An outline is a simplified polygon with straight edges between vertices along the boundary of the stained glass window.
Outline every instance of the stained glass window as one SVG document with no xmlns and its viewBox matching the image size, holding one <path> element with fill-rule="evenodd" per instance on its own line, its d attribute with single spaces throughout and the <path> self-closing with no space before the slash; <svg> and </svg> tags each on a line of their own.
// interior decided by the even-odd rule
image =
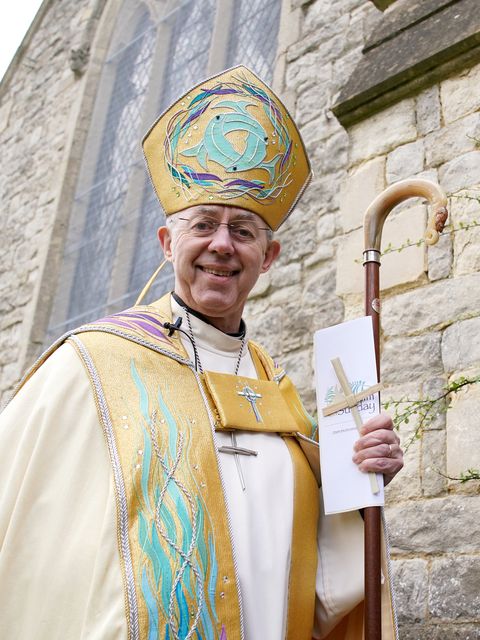
<svg viewBox="0 0 480 640">
<path fill-rule="evenodd" d="M 147 177 L 141 151 L 141 140 L 151 122 L 146 112 L 158 114 L 200 78 L 208 77 L 215 23 L 222 25 L 222 0 L 124 0 L 102 72 L 72 209 L 64 252 L 60 283 L 54 301 L 46 342 L 50 342 L 70 328 L 131 305 L 162 258 L 155 230 L 164 222 L 164 215 Z M 223 55 L 228 67 L 244 62 L 267 81 L 271 81 L 276 52 L 281 0 L 233 0 L 228 50 Z M 148 299 L 158 297 L 173 286 L 173 270 L 169 266 L 160 273 Z"/>
</svg>

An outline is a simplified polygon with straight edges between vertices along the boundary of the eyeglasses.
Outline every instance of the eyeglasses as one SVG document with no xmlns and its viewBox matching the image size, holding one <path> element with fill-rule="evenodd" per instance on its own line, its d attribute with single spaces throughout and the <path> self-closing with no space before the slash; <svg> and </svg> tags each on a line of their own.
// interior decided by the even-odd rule
<svg viewBox="0 0 480 640">
<path fill-rule="evenodd" d="M 180 217 L 178 219 L 188 223 L 188 230 L 190 234 L 196 237 L 210 237 L 214 235 L 220 226 L 226 226 L 230 234 L 232 240 L 243 243 L 253 243 L 259 239 L 261 230 L 270 231 L 269 228 L 257 226 L 252 220 L 236 220 L 226 223 L 219 222 L 211 218 L 203 217 L 186 218 Z"/>
</svg>

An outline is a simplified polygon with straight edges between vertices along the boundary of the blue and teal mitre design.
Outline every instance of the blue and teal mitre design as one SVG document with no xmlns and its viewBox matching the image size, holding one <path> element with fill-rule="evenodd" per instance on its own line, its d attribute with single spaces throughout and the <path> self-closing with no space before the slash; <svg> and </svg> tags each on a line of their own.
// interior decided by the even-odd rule
<svg viewBox="0 0 480 640">
<path fill-rule="evenodd" d="M 192 206 L 204 204 L 215 204 L 235 206 L 255 212 L 275 231 L 292 211 L 311 177 L 311 167 L 300 133 L 284 105 L 268 86 L 246 67 L 239 66 L 223 72 L 197 85 L 178 100 L 160 116 L 143 140 L 143 148 L 152 183 L 167 216 Z"/>
</svg>

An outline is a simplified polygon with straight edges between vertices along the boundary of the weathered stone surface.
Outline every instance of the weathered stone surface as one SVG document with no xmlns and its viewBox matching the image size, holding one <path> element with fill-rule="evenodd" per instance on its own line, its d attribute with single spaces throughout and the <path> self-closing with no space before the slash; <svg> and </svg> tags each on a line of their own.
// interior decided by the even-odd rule
<svg viewBox="0 0 480 640">
<path fill-rule="evenodd" d="M 416 108 L 417 128 L 419 135 L 425 135 L 440 128 L 441 124 L 441 108 L 439 96 L 439 90 L 438 86 L 433 86 L 423 91 L 416 97 Z"/>
<path fill-rule="evenodd" d="M 312 393 L 313 369 L 309 349 L 295 351 L 290 351 L 281 355 L 279 358 L 280 363 L 284 368 L 293 381 L 298 388 L 303 401 L 306 402 L 306 398 L 312 398 Z"/>
<path fill-rule="evenodd" d="M 255 336 L 255 340 L 266 347 L 272 357 L 278 357 L 282 351 L 281 330 L 281 315 L 276 307 L 272 307 L 254 316 L 247 316 L 246 321 L 250 333 Z"/>
<path fill-rule="evenodd" d="M 275 265 L 270 272 L 271 285 L 276 289 L 292 285 L 300 286 L 301 284 L 302 271 L 300 263 L 296 262 L 288 265 L 275 267 L 277 266 Z"/>
<path fill-rule="evenodd" d="M 414 100 L 405 100 L 398 104 L 384 110 L 365 121 L 355 125 L 350 130 L 350 138 L 351 142 L 350 153 L 350 163 L 354 165 L 362 161 L 388 152 L 402 144 L 414 141 L 417 135 L 415 120 Z"/>
<path fill-rule="evenodd" d="M 292 262 L 292 258 L 296 261 L 307 255 L 314 253 L 317 248 L 315 221 L 298 209 L 287 222 L 278 235 L 282 248 L 276 267 Z"/>
<path fill-rule="evenodd" d="M 474 187 L 480 184 L 480 151 L 472 151 L 450 161 L 441 167 L 439 173 L 440 181 L 441 185 L 448 194 L 456 193 L 464 189 Z"/>
<path fill-rule="evenodd" d="M 390 505 L 397 504 L 406 500 L 418 500 L 421 496 L 420 457 L 420 445 L 419 441 L 411 442 L 411 431 L 407 431 L 404 425 L 404 430 L 399 433 L 401 442 L 401 446 L 404 450 L 404 466 L 400 475 L 395 478 L 386 488 L 386 504 L 390 510 Z M 405 446 L 407 441 L 409 445 L 407 450 Z M 389 510 L 387 520 L 390 522 Z M 413 426 L 410 422 L 409 426 Z"/>
<path fill-rule="evenodd" d="M 326 89 L 325 85 L 316 85 L 306 88 L 299 96 L 296 104 L 295 119 L 300 127 L 313 120 L 318 119 L 323 110 L 327 109 L 328 103 L 328 97 L 329 93 Z"/>
<path fill-rule="evenodd" d="M 480 366 L 480 317 L 476 317 L 465 321 L 455 323 L 450 326 L 444 331 L 442 339 L 442 357 L 445 370 L 450 373 L 474 366 Z"/>
<path fill-rule="evenodd" d="M 423 0 L 423 2 L 404 2 L 399 6 L 394 6 L 383 21 L 379 21 L 363 51 L 363 55 L 354 73 L 342 90 L 339 98 L 334 107 L 334 111 L 344 124 L 348 125 L 395 101 L 447 76 L 452 70 L 465 68 L 466 62 L 462 57 L 465 51 L 474 50 L 478 43 L 477 38 L 480 27 L 476 0 L 459 0 L 453 5 L 447 2 L 439 7 L 439 0 Z M 449 30 L 443 27 L 449 23 Z"/>
<path fill-rule="evenodd" d="M 453 267 L 455 276 L 480 271 L 480 210 L 479 193 L 476 189 L 465 194 L 461 193 L 458 197 L 452 199 L 452 219 L 455 230 L 453 234 L 453 242 L 454 260 Z"/>
<path fill-rule="evenodd" d="M 364 239 L 363 230 L 359 229 L 344 236 L 339 242 L 337 257 L 337 295 L 362 292 L 364 288 L 364 268 L 362 264 L 364 245 Z M 415 282 L 423 278 L 425 271 L 425 254 L 424 247 L 414 245 L 405 248 L 398 252 L 394 251 L 386 254 L 382 258 L 381 285 L 383 291 L 401 284 Z M 425 225 L 425 208 L 421 206 L 404 210 L 389 219 L 384 228 L 383 235 L 383 248 L 389 247 L 398 248 L 423 236 Z"/>
<path fill-rule="evenodd" d="M 411 177 L 421 172 L 424 168 L 424 146 L 422 139 L 398 147 L 388 155 L 386 169 L 386 179 L 389 184 L 397 181 Z"/>
<path fill-rule="evenodd" d="M 451 234 L 446 233 L 441 235 L 437 244 L 428 246 L 427 249 L 428 275 L 430 281 L 440 280 L 449 276 L 452 268 L 453 251 Z"/>
<path fill-rule="evenodd" d="M 411 501 L 388 507 L 388 518 L 392 547 L 393 551 L 398 554 L 413 553 L 442 553 L 446 552 L 476 553 L 478 549 L 478 541 L 480 533 L 480 496 L 448 496 L 450 497 Z"/>
<path fill-rule="evenodd" d="M 362 226 L 364 213 L 374 199 L 385 188 L 385 157 L 379 157 L 363 164 L 356 168 L 346 179 L 342 185 L 340 192 L 340 211 L 343 229 L 346 232 Z"/>
<path fill-rule="evenodd" d="M 422 495 L 428 498 L 440 496 L 445 492 L 447 486 L 446 471 L 446 436 L 444 431 L 432 430 L 430 424 L 422 435 L 421 450 L 421 481 Z"/>
<path fill-rule="evenodd" d="M 475 150 L 478 146 L 476 139 L 480 138 L 480 114 L 476 113 L 470 115 L 426 136 L 425 141 L 425 153 L 427 165 L 435 167 L 441 165 L 464 153 Z"/>
<path fill-rule="evenodd" d="M 440 85 L 443 118 L 447 124 L 477 110 L 480 108 L 480 65 L 477 65 L 462 74 L 445 80 Z"/>
<path fill-rule="evenodd" d="M 434 559 L 432 563 L 429 602 L 429 611 L 433 617 L 450 620 L 467 619 L 478 619 L 480 608 L 480 556 L 466 556 Z"/>
<path fill-rule="evenodd" d="M 424 287 L 389 297 L 383 301 L 382 324 L 383 330 L 387 336 L 406 335 L 438 327 L 444 326 L 477 313 L 480 306 L 480 273 L 478 273 L 453 279 L 439 281 Z"/>
<path fill-rule="evenodd" d="M 450 407 L 447 413 L 447 475 L 456 478 L 469 469 L 480 469 L 480 429 L 477 428 L 480 402 L 480 383 L 466 386 L 453 395 Z M 472 373 L 471 379 L 479 376 L 480 368 Z"/>
<path fill-rule="evenodd" d="M 258 280 L 256 284 L 250 293 L 249 298 L 251 299 L 263 296 L 267 292 L 269 288 L 271 283 L 270 274 L 269 272 L 261 275 Z"/>
<path fill-rule="evenodd" d="M 428 584 L 428 565 L 426 561 L 418 559 L 419 560 L 398 560 L 392 562 L 392 566 L 393 582 L 396 596 L 398 621 L 400 624 L 407 622 L 419 622 L 425 619 L 427 612 Z"/>
<path fill-rule="evenodd" d="M 386 383 L 396 383 L 409 380 L 413 378 L 417 380 L 443 372 L 440 343 L 441 335 L 439 331 L 418 336 L 400 337 L 389 339 L 384 343 L 382 355 L 382 380 Z"/>
<path fill-rule="evenodd" d="M 400 636 L 401 640 L 480 640 L 480 628 L 478 623 L 469 624 L 465 625 L 461 624 L 449 624 L 442 621 L 437 624 L 416 624 L 412 625 L 408 624 L 404 624 L 400 625 Z"/>
<path fill-rule="evenodd" d="M 315 84 L 321 88 L 332 81 L 332 70 L 331 65 L 323 65 L 319 52 L 309 52 L 296 60 L 288 64 L 286 76 L 286 88 L 301 91 Z"/>
</svg>

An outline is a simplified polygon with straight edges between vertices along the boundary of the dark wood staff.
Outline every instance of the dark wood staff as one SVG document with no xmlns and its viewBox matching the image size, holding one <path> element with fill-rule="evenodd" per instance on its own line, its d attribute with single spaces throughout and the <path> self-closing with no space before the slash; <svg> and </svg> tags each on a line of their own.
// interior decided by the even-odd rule
<svg viewBox="0 0 480 640">
<path fill-rule="evenodd" d="M 428 223 L 425 238 L 426 244 L 431 245 L 436 243 L 447 219 L 447 198 L 438 185 L 423 179 L 413 179 L 398 182 L 390 186 L 375 199 L 365 213 L 364 222 L 365 247 L 364 254 L 365 278 L 365 313 L 372 317 L 378 380 L 380 380 L 380 362 L 379 345 L 380 323 L 380 297 L 379 278 L 381 237 L 385 219 L 394 207 L 401 202 L 412 197 L 425 197 L 432 207 L 432 213 Z M 365 539 L 365 640 L 381 640 L 381 523 L 379 507 L 369 507 L 364 509 Z"/>
</svg>

